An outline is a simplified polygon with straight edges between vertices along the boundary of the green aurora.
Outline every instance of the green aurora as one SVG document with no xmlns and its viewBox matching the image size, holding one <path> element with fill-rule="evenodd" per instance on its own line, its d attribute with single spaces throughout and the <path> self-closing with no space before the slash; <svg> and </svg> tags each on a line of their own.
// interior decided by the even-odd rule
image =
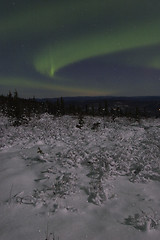
<svg viewBox="0 0 160 240">
<path fill-rule="evenodd" d="M 140 25 L 136 29 L 130 30 L 130 26 L 127 26 L 125 30 L 120 30 L 110 35 L 104 32 L 86 36 L 82 37 L 81 36 L 77 39 L 72 39 L 72 40 L 60 43 L 54 46 L 48 46 L 41 52 L 35 58 L 34 63 L 36 70 L 44 74 L 48 74 L 50 76 L 54 76 L 54 72 L 67 65 L 88 58 L 94 57 L 100 55 L 107 54 L 134 48 L 147 46 L 159 43 L 160 41 L 159 23 L 156 19 L 156 21 L 151 23 Z M 153 62 L 154 60 L 151 61 L 151 67 Z"/>
<path fill-rule="evenodd" d="M 13 64 L 14 72 L 18 67 L 20 62 L 25 61 L 24 68 L 29 66 L 32 71 L 27 77 L 28 69 L 22 73 L 8 75 L 8 72 L 0 72 L 0 85 L 13 88 L 30 88 L 32 93 L 37 88 L 55 92 L 58 91 L 65 95 L 94 95 L 122 94 L 119 90 L 119 86 L 112 88 L 109 84 L 105 83 L 105 90 L 103 85 L 105 81 L 100 82 L 98 90 L 93 80 L 89 80 L 91 85 L 82 86 L 83 75 L 79 81 L 74 77 L 70 76 L 71 81 L 68 81 L 69 76 L 65 75 L 65 69 L 86 60 L 93 59 L 97 57 L 102 58 L 107 57 L 106 64 L 111 62 L 118 65 L 122 64 L 126 69 L 130 66 L 137 67 L 137 69 L 144 68 L 155 69 L 160 70 L 160 57 L 158 51 L 150 52 L 147 49 L 160 45 L 160 33 L 159 29 L 160 21 L 160 14 L 159 16 L 160 5 L 159 1 L 141 0 L 143 1 L 134 0 L 105 0 L 107 1 L 89 0 L 82 1 L 76 0 L 71 0 L 67 1 L 61 0 L 47 1 L 37 0 L 33 2 L 29 0 L 26 4 L 21 1 L 15 1 L 15 5 L 9 9 L 4 2 L 4 10 L 1 10 L 0 27 L 0 38 L 1 48 L 6 50 L 5 54 L 5 64 L 9 60 L 9 64 Z M 24 49 L 19 52 L 19 45 L 24 45 Z M 146 50 L 148 54 L 140 53 L 142 48 Z M 119 60 L 113 56 L 120 54 Z M 160 82 L 156 80 L 155 89 Z M 143 81 L 139 86 L 143 89 Z M 126 58 L 122 55 L 127 52 Z M 129 54 L 134 51 L 137 54 Z M 4 57 L 0 57 L 1 63 Z M 16 64 L 16 54 L 18 60 Z M 25 46 L 29 46 L 26 50 Z M 127 94 L 127 90 L 123 92 Z M 15 55 L 12 58 L 11 54 Z M 144 59 L 143 55 L 147 56 Z"/>
</svg>

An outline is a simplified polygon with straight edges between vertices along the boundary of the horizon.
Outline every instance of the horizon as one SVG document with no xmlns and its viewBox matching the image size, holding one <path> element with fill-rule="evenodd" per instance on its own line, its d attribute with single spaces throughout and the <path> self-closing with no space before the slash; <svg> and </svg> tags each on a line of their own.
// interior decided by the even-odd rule
<svg viewBox="0 0 160 240">
<path fill-rule="evenodd" d="M 19 98 L 26 99 L 33 99 L 31 98 L 39 99 L 50 99 L 65 98 L 160 98 L 160 95 L 148 95 L 144 96 L 142 95 L 136 96 L 136 95 L 131 96 L 127 96 L 123 95 L 124 96 L 109 95 L 95 96 L 97 95 L 93 96 L 88 96 L 90 95 L 82 96 L 67 96 L 51 97 L 35 97 L 37 96 L 27 97 L 27 98 L 21 95 L 19 95 L 19 92 L 15 89 L 12 93 L 10 90 L 5 94 L 0 94 L 0 96 L 2 96 L 7 97 L 9 93 L 10 92 L 14 97 L 14 93 L 17 92 Z"/>
</svg>

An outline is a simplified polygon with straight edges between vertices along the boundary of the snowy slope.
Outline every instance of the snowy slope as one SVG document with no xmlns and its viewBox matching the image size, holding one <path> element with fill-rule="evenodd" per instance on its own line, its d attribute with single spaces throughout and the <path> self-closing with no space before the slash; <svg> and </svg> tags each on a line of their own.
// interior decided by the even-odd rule
<svg viewBox="0 0 160 240">
<path fill-rule="evenodd" d="M 109 118 L 85 117 L 82 128 L 77 128 L 78 121 L 77 117 L 66 116 L 57 118 L 45 114 L 31 120 L 28 125 L 14 127 L 9 124 L 8 119 L 2 116 L 0 118 L 0 215 L 0 240 L 27 240 L 31 239 L 38 240 L 53 239 L 66 240 L 84 239 L 101 240 L 105 239 L 110 240 L 156 239 L 160 239 L 160 132 L 160 124 L 159 119 L 149 119 L 136 122 L 132 120 L 116 118 L 114 122 Z"/>
</svg>

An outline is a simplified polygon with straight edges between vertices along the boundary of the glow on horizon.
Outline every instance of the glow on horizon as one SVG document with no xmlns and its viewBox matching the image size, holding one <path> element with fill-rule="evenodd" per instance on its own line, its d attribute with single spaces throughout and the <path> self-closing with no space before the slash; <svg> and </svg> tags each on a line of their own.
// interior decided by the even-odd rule
<svg viewBox="0 0 160 240">
<path fill-rule="evenodd" d="M 85 88 L 73 87 L 69 86 L 67 87 L 62 85 L 58 85 L 49 83 L 43 83 L 32 79 L 32 81 L 24 78 L 20 78 L 14 77 L 15 78 L 8 77 L 8 78 L 0 76 L 0 84 L 3 86 L 13 86 L 14 88 L 23 87 L 25 88 L 40 89 L 52 91 L 61 91 L 65 93 L 65 95 L 68 93 L 72 92 L 74 95 L 75 96 L 80 96 L 78 95 L 85 96 L 104 96 L 111 95 L 115 93 L 115 91 L 96 90 L 91 88 Z"/>
</svg>

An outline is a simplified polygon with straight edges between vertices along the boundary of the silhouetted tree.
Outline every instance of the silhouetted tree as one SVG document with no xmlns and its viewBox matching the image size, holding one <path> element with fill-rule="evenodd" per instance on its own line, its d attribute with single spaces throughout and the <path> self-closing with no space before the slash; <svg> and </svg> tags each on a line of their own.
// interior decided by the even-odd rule
<svg viewBox="0 0 160 240">
<path fill-rule="evenodd" d="M 89 108 L 87 104 L 85 106 L 85 115 L 88 115 L 89 113 Z"/>
<path fill-rule="evenodd" d="M 95 110 L 94 105 L 92 105 L 91 110 L 91 115 L 94 116 L 95 116 Z"/>
<path fill-rule="evenodd" d="M 105 100 L 104 109 L 104 115 L 107 116 L 109 115 L 108 104 L 107 100 L 106 102 Z"/>
<path fill-rule="evenodd" d="M 14 100 L 18 99 L 18 93 L 16 89 L 15 88 L 14 96 Z"/>
<path fill-rule="evenodd" d="M 63 116 L 65 113 L 65 107 L 64 100 L 61 96 L 60 101 L 60 111 Z"/>
<path fill-rule="evenodd" d="M 98 108 L 98 114 L 99 116 L 102 115 L 102 105 L 100 101 Z"/>
</svg>

